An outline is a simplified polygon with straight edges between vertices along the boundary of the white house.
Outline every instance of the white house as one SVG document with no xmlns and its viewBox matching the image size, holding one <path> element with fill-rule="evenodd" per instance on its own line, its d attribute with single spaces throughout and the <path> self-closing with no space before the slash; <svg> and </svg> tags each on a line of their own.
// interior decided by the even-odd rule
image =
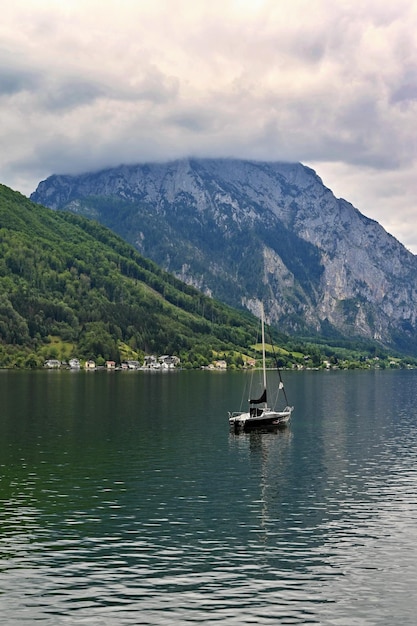
<svg viewBox="0 0 417 626">
<path fill-rule="evenodd" d="M 55 368 L 60 368 L 61 366 L 61 364 L 59 360 L 54 359 L 50 359 L 46 361 L 45 360 L 44 367 L 52 369 Z"/>
</svg>

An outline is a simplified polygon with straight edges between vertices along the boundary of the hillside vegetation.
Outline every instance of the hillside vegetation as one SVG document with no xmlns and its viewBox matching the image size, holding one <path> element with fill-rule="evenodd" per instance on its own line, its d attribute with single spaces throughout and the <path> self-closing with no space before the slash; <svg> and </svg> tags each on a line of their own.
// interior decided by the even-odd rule
<svg viewBox="0 0 417 626">
<path fill-rule="evenodd" d="M 226 351 L 243 352 L 256 341 L 257 320 L 251 316 L 245 316 L 203 295 L 157 267 L 154 263 L 144 258 L 118 236 L 97 223 L 69 213 L 59 213 L 32 203 L 28 199 L 4 186 L 0 186 L 0 366 L 38 366 L 46 358 L 67 359 L 71 357 L 109 359 L 119 362 L 123 358 L 141 358 L 144 353 L 174 354 L 191 364 L 205 364 L 215 355 Z"/>
</svg>

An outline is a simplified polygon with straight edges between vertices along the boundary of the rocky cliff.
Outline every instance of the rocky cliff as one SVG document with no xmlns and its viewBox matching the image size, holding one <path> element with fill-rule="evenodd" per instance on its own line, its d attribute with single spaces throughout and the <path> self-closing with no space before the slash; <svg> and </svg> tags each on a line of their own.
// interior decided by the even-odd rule
<svg viewBox="0 0 417 626">
<path fill-rule="evenodd" d="M 416 312 L 417 274 L 417 258 L 376 222 L 365 217 L 347 201 L 335 198 L 314 171 L 300 164 L 274 163 L 208 159 L 188 159 L 168 163 L 127 166 L 76 176 L 53 176 L 40 183 L 31 200 L 55 209 L 72 211 L 97 219 L 134 244 L 139 251 L 185 281 L 230 304 L 257 312 L 260 299 L 264 302 L 269 321 L 287 332 L 338 334 L 367 338 L 408 351 L 417 352 Z"/>
</svg>

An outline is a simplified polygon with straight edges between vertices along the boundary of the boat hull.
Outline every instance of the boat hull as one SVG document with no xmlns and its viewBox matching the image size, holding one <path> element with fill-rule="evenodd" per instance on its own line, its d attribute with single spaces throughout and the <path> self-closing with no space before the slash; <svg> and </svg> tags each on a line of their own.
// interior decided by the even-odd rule
<svg viewBox="0 0 417 626">
<path fill-rule="evenodd" d="M 275 426 L 282 426 L 288 423 L 291 417 L 292 407 L 287 407 L 282 411 L 264 410 L 255 415 L 252 412 L 236 413 L 229 415 L 229 425 L 236 430 L 247 430 Z"/>
</svg>

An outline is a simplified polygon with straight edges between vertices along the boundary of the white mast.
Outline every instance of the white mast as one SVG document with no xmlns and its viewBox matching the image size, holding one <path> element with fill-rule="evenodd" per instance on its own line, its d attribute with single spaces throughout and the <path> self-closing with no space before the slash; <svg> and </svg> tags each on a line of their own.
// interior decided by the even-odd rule
<svg viewBox="0 0 417 626">
<path fill-rule="evenodd" d="M 262 325 L 261 323 L 262 333 L 262 347 L 263 369 L 263 382 L 264 390 L 266 390 L 266 372 L 265 351 L 265 345 L 264 324 L 264 311 L 263 302 L 261 305 L 261 319 Z M 267 406 L 267 402 L 265 402 L 265 409 Z"/>
</svg>

